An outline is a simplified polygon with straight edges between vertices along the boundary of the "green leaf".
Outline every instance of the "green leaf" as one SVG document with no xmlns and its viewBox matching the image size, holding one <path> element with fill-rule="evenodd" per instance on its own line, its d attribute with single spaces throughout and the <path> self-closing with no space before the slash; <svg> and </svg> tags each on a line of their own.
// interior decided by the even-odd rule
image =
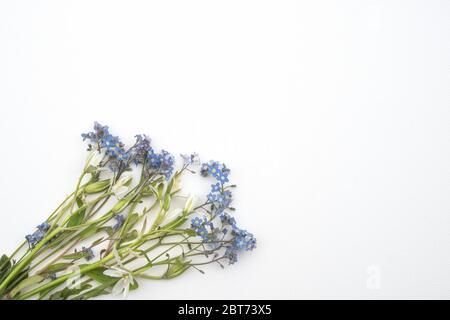
<svg viewBox="0 0 450 320">
<path fill-rule="evenodd" d="M 162 200 L 163 196 L 164 187 L 164 183 L 160 183 L 157 187 L 157 191 L 158 199 L 161 200 Z"/>
<path fill-rule="evenodd" d="M 168 211 L 170 207 L 171 199 L 170 193 L 167 193 L 164 198 L 163 209 L 164 211 Z"/>
<path fill-rule="evenodd" d="M 84 252 L 76 252 L 76 253 L 65 255 L 61 258 L 68 260 L 78 260 L 86 256 L 86 253 Z"/>
<path fill-rule="evenodd" d="M 130 290 L 135 290 L 139 288 L 138 282 L 134 279 L 133 283 L 130 285 Z"/>
<path fill-rule="evenodd" d="M 158 199 L 159 199 L 158 189 L 152 184 L 150 185 L 149 186 L 149 187 L 153 195 Z"/>
<path fill-rule="evenodd" d="M 106 289 L 110 286 L 108 285 L 101 285 L 99 286 L 73 298 L 73 300 L 85 300 L 102 295 L 109 294 L 109 293 Z"/>
<path fill-rule="evenodd" d="M 50 266 L 45 270 L 45 274 L 50 274 L 58 272 L 64 270 L 73 265 L 73 263 L 57 263 Z"/>
<path fill-rule="evenodd" d="M 83 221 L 85 217 L 86 208 L 85 206 L 79 209 L 72 215 L 67 224 L 67 227 L 72 227 L 80 225 Z"/>
<path fill-rule="evenodd" d="M 60 291 L 56 292 L 49 297 L 50 300 L 67 300 L 70 296 L 79 294 L 80 293 L 93 287 L 89 284 L 85 284 L 81 286 L 79 287 L 81 288 L 76 288 L 70 289 L 67 287 Z"/>
<path fill-rule="evenodd" d="M 102 237 L 96 240 L 92 243 L 91 247 L 95 247 L 96 246 L 102 242 L 104 238 Z"/>
<path fill-rule="evenodd" d="M 6 278 L 7 275 L 12 266 L 10 259 L 5 255 L 1 255 L 3 256 L 0 259 L 0 282 L 5 278 Z"/>
<path fill-rule="evenodd" d="M 181 258 L 180 257 L 175 260 L 174 264 L 172 264 L 164 275 L 164 278 L 169 279 L 175 278 L 183 273 L 188 269 L 190 268 L 190 261 L 185 261 Z"/>
<path fill-rule="evenodd" d="M 138 237 L 138 233 L 137 230 L 133 230 L 127 234 L 126 235 L 122 240 L 121 243 L 129 242 L 134 240 Z"/>
<path fill-rule="evenodd" d="M 43 276 L 39 275 L 35 275 L 25 279 L 18 284 L 10 293 L 11 298 L 12 297 L 16 296 L 19 292 L 27 287 L 31 286 L 40 282 L 45 279 Z"/>
<path fill-rule="evenodd" d="M 175 181 L 175 178 L 172 178 L 169 183 L 166 189 L 166 194 L 169 194 L 170 195 L 172 189 Z"/>
<path fill-rule="evenodd" d="M 132 195 L 129 196 L 119 201 L 111 210 L 114 214 L 116 214 L 122 211 L 128 205 L 132 198 Z"/>
<path fill-rule="evenodd" d="M 184 230 L 187 235 L 192 236 L 196 236 L 197 234 L 195 230 L 191 229 L 188 229 Z"/>
<path fill-rule="evenodd" d="M 139 220 L 139 214 L 135 213 L 133 214 L 131 214 L 127 219 L 125 224 L 123 233 L 127 233 Z"/>
<path fill-rule="evenodd" d="M 109 179 L 107 180 L 103 180 L 96 182 L 91 183 L 87 185 L 84 189 L 84 192 L 87 194 L 93 194 L 101 192 L 107 190 L 110 185 L 111 181 Z"/>
<path fill-rule="evenodd" d="M 41 290 L 43 291 L 39 292 L 39 300 L 41 300 L 49 293 L 55 288 L 53 287 L 47 289 L 45 290 Z"/>
<path fill-rule="evenodd" d="M 139 214 L 137 213 L 135 213 L 131 215 L 130 216 L 128 220 L 128 225 L 130 226 L 134 226 L 139 220 Z"/>
<path fill-rule="evenodd" d="M 112 227 L 110 226 L 104 226 L 106 227 L 102 227 L 98 228 L 98 231 L 104 231 L 109 235 L 107 236 L 112 236 L 114 233 L 114 231 Z"/>
<path fill-rule="evenodd" d="M 75 232 L 73 231 L 64 231 L 62 232 L 56 236 L 49 242 L 45 245 L 49 248 L 54 248 L 58 246 L 59 245 L 71 235 Z"/>
<path fill-rule="evenodd" d="M 3 292 L 9 292 L 23 280 L 27 278 L 28 276 L 29 267 L 27 267 L 27 268 L 18 273 L 8 285 L 5 291 Z M 0 295 L 1 297 L 1 292 Z"/>
<path fill-rule="evenodd" d="M 164 229 L 173 229 L 178 227 L 184 224 L 188 219 L 183 216 L 181 216 L 179 217 L 173 221 L 167 224 L 162 227 Z"/>
<path fill-rule="evenodd" d="M 2 269 L 6 268 L 7 264 L 10 264 L 10 260 L 7 256 L 3 254 L 0 259 L 0 270 L 4 270 Z"/>
<path fill-rule="evenodd" d="M 76 201 L 78 208 L 79 208 L 83 207 L 84 203 L 84 202 L 80 196 L 79 195 L 76 199 Z"/>
<path fill-rule="evenodd" d="M 92 279 L 104 285 L 112 286 L 112 285 L 120 279 L 112 277 L 103 274 L 103 272 L 107 270 L 107 269 L 103 267 L 99 267 L 99 268 L 86 272 L 85 275 L 86 275 Z"/>
<path fill-rule="evenodd" d="M 95 225 L 91 225 L 85 229 L 80 233 L 78 235 L 79 239 L 82 240 L 86 239 L 92 236 L 98 232 L 99 230 L 99 228 Z"/>
</svg>

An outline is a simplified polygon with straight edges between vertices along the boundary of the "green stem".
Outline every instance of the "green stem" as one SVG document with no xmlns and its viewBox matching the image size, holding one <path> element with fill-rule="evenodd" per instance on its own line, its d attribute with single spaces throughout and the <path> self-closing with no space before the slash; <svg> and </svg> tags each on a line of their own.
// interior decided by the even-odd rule
<svg viewBox="0 0 450 320">
<path fill-rule="evenodd" d="M 33 258 L 35 253 L 39 251 L 45 244 L 45 243 L 56 235 L 59 231 L 58 227 L 57 229 L 56 229 L 45 237 L 42 241 L 38 243 L 24 259 L 17 264 L 11 272 L 0 285 L 0 292 L 2 292 L 7 286 L 16 276 L 28 263 L 32 261 Z"/>
<path fill-rule="evenodd" d="M 55 287 L 59 285 L 64 282 L 72 276 L 73 276 L 73 273 L 70 273 L 50 282 L 31 291 L 17 297 L 18 300 L 24 300 L 32 297 L 37 294 L 38 294 L 42 291 L 44 291 Z M 104 264 L 115 257 L 112 253 L 101 260 L 95 263 L 88 265 L 84 267 L 80 268 L 80 274 L 83 274 L 89 271 L 91 271 L 98 268 Z"/>
</svg>

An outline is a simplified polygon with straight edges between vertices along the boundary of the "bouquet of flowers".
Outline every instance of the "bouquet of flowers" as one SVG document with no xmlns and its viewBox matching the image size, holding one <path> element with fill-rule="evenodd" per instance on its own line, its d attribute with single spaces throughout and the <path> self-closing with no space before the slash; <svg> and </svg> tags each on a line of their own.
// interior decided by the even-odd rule
<svg viewBox="0 0 450 320">
<path fill-rule="evenodd" d="M 234 265 L 241 251 L 252 250 L 256 247 L 256 240 L 252 234 L 238 227 L 234 218 L 229 213 L 235 210 L 231 205 L 233 198 L 232 190 L 237 186 L 229 183 L 230 169 L 220 162 L 210 161 L 202 164 L 196 154 L 181 155 L 182 161 L 177 167 L 174 155 L 164 150 L 157 152 L 146 135 L 137 135 L 133 146 L 126 148 L 119 138 L 111 134 L 108 127 L 95 123 L 93 131 L 82 135 L 83 139 L 88 142 L 88 156 L 74 191 L 61 203 L 49 217 L 26 236 L 24 241 L 10 256 L 4 255 L 0 258 L 0 299 L 87 299 L 106 294 L 128 295 L 129 290 L 137 290 L 140 279 L 159 280 L 172 279 L 181 275 L 191 268 L 202 272 L 201 266 L 213 263 L 223 268 L 224 262 Z M 195 174 L 196 170 L 211 184 L 211 188 L 205 199 L 197 203 L 194 197 L 183 192 L 181 186 L 182 177 L 190 173 Z"/>
</svg>

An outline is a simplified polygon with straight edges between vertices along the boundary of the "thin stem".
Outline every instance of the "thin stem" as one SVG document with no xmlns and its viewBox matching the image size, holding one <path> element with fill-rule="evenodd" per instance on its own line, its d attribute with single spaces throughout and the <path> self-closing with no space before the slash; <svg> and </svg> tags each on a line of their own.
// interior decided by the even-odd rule
<svg viewBox="0 0 450 320">
<path fill-rule="evenodd" d="M 61 277 L 35 289 L 16 298 L 19 300 L 24 300 L 29 298 L 39 293 L 39 292 L 47 290 L 55 287 L 59 285 L 64 282 L 72 276 L 75 272 L 68 274 Z M 81 275 L 87 272 L 95 269 L 101 266 L 105 263 L 114 258 L 112 257 L 115 257 L 111 254 L 95 263 L 88 265 L 84 267 L 80 268 L 79 272 L 80 274 Z"/>
</svg>

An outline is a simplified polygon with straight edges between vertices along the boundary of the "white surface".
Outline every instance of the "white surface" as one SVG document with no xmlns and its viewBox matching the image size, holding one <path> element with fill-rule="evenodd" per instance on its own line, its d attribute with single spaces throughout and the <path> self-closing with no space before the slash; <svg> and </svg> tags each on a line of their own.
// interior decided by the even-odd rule
<svg viewBox="0 0 450 320">
<path fill-rule="evenodd" d="M 227 162 L 239 187 L 236 193 L 237 220 L 257 236 L 260 248 L 242 258 L 240 263 L 223 271 L 212 265 L 205 276 L 193 271 L 174 281 L 143 283 L 132 299 L 211 298 L 450 298 L 450 171 L 449 127 L 450 113 L 450 6 L 446 1 L 59 1 L 0 1 L 0 135 L 2 139 L 0 193 L 0 252 L 10 252 L 22 239 L 73 187 L 85 155 L 80 136 L 96 120 L 109 125 L 115 133 L 131 138 L 134 133 L 149 133 L 155 144 L 175 153 L 197 151 L 206 159 L 212 158 Z"/>
</svg>

